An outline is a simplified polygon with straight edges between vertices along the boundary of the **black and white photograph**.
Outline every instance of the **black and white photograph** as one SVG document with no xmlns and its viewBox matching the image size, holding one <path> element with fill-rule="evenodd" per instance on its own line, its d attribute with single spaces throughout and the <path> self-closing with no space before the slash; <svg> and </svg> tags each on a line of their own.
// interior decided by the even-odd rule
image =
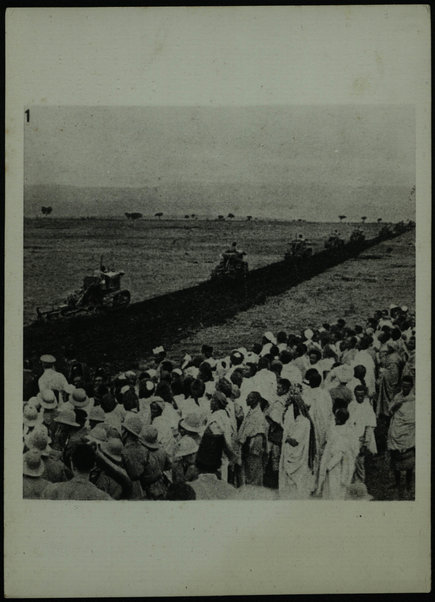
<svg viewBox="0 0 435 602">
<path fill-rule="evenodd" d="M 335 499 L 414 500 L 415 432 L 415 144 L 415 109 L 411 107 L 355 105 L 328 107 L 28 107 L 24 127 L 24 297 L 23 492 L 24 498 L 145 500 L 244 499 Z"/>
<path fill-rule="evenodd" d="M 353 6 L 273 7 L 11 8 L 7 15 L 5 318 L 5 513 L 8 546 L 5 570 L 8 597 L 118 596 L 410 592 L 430 589 L 430 62 L 429 11 L 425 5 Z M 42 567 L 54 562 L 63 576 L 42 581 Z M 65 572 L 68 565 L 84 578 Z"/>
</svg>

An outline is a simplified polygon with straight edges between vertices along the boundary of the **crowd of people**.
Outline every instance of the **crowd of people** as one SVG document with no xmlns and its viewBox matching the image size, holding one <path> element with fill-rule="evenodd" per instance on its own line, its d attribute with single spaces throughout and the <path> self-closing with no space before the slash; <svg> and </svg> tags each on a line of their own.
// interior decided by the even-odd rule
<svg viewBox="0 0 435 602">
<path fill-rule="evenodd" d="M 377 311 L 361 324 L 348 325 L 343 318 L 295 333 L 265 332 L 261 341 L 232 350 L 227 356 L 216 358 L 212 345 L 204 344 L 197 356 L 186 355 L 180 362 L 170 358 L 163 347 L 154 348 L 152 357 L 124 372 L 112 373 L 109 366 L 90 367 L 72 355 L 56 358 L 49 354 L 42 355 L 37 363 L 25 359 L 23 407 L 23 494 L 25 498 L 61 499 L 172 500 L 217 499 L 374 499 L 366 484 L 366 466 L 369 456 L 388 459 L 396 499 L 413 499 L 415 456 L 415 315 L 406 307 L 393 304 L 387 309 Z"/>
</svg>

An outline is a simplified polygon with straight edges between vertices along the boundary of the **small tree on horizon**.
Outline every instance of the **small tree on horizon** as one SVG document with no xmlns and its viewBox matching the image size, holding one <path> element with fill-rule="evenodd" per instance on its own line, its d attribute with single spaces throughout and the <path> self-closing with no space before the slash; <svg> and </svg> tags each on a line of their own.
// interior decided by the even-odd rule
<svg viewBox="0 0 435 602">
<path fill-rule="evenodd" d="M 225 219 L 226 218 L 222 215 L 218 215 L 218 220 L 220 221 L 224 221 Z"/>
<path fill-rule="evenodd" d="M 185 219 L 189 219 L 190 217 L 187 213 L 184 217 Z"/>
<path fill-rule="evenodd" d="M 43 206 L 41 208 L 41 213 L 42 211 L 43 215 L 50 215 L 52 211 L 52 207 L 50 206 L 47 207 Z"/>
<path fill-rule="evenodd" d="M 382 222 L 382 218 L 378 218 L 377 221 L 377 223 L 381 223 Z"/>
<path fill-rule="evenodd" d="M 339 217 L 338 215 L 340 222 L 341 224 L 343 220 L 347 218 L 346 217 L 345 215 L 340 215 Z"/>
<path fill-rule="evenodd" d="M 246 221 L 251 221 L 252 220 L 252 216 L 250 215 L 248 215 L 246 219 L 248 220 Z"/>
<path fill-rule="evenodd" d="M 233 219 L 235 217 L 234 214 L 230 213 L 228 213 L 227 217 L 231 219 Z"/>
<path fill-rule="evenodd" d="M 155 212 L 155 217 L 158 217 L 159 221 L 162 216 L 163 216 L 163 212 L 157 212 L 156 214 Z"/>
<path fill-rule="evenodd" d="M 363 216 L 362 218 L 361 216 L 361 220 L 363 224 L 364 224 L 367 218 L 367 216 Z"/>
</svg>

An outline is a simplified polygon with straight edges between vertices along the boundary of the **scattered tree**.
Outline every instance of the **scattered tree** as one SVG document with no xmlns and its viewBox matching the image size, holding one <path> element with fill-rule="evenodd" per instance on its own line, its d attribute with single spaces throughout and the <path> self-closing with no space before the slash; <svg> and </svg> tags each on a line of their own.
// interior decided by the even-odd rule
<svg viewBox="0 0 435 602">
<path fill-rule="evenodd" d="M 362 216 L 361 219 L 362 223 L 364 224 L 367 218 L 366 216 Z"/>
<path fill-rule="evenodd" d="M 252 216 L 248 215 L 246 219 L 248 220 L 246 221 L 251 221 L 252 220 Z"/>
<path fill-rule="evenodd" d="M 187 213 L 184 217 L 185 219 L 189 219 L 190 217 Z"/>
<path fill-rule="evenodd" d="M 198 218 L 197 217 L 196 214 L 191 214 L 191 218 L 194 219 Z"/>
<path fill-rule="evenodd" d="M 226 218 L 222 215 L 218 215 L 218 220 L 220 221 L 224 221 L 225 219 Z"/>
<path fill-rule="evenodd" d="M 157 212 L 156 214 L 155 212 L 155 217 L 158 217 L 159 221 L 162 216 L 163 216 L 163 212 Z"/>
<path fill-rule="evenodd" d="M 235 217 L 234 214 L 230 213 L 228 213 L 227 217 L 231 219 L 233 219 Z"/>
<path fill-rule="evenodd" d="M 343 220 L 347 218 L 346 217 L 345 215 L 340 215 L 339 217 L 338 215 L 340 222 L 341 224 Z"/>
<path fill-rule="evenodd" d="M 382 222 L 382 218 L 378 218 L 377 221 L 377 223 L 381 223 Z"/>
<path fill-rule="evenodd" d="M 52 207 L 50 206 L 47 207 L 43 206 L 41 208 L 41 213 L 42 211 L 43 215 L 50 215 L 52 212 Z"/>
</svg>

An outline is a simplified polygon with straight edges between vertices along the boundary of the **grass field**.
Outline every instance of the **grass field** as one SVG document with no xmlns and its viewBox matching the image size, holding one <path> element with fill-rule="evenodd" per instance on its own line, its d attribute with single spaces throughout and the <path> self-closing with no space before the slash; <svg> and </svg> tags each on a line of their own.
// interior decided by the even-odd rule
<svg viewBox="0 0 435 602">
<path fill-rule="evenodd" d="M 24 229 L 24 324 L 30 323 L 35 318 L 37 306 L 45 307 L 63 300 L 68 292 L 80 287 L 83 277 L 99 267 L 100 255 L 104 256 L 105 263 L 125 272 L 123 283 L 130 291 L 133 302 L 193 285 L 208 278 L 213 267 L 219 260 L 219 253 L 234 240 L 247 252 L 249 267 L 253 269 L 282 259 L 288 242 L 300 231 L 313 242 L 315 250 L 323 248 L 323 242 L 331 230 L 338 227 L 343 236 L 348 238 L 353 228 L 351 224 L 302 223 L 273 221 L 224 221 L 141 220 L 133 222 L 122 219 L 63 219 L 51 218 L 26 219 Z M 373 237 L 379 230 L 378 224 L 365 224 L 366 237 Z"/>
</svg>

